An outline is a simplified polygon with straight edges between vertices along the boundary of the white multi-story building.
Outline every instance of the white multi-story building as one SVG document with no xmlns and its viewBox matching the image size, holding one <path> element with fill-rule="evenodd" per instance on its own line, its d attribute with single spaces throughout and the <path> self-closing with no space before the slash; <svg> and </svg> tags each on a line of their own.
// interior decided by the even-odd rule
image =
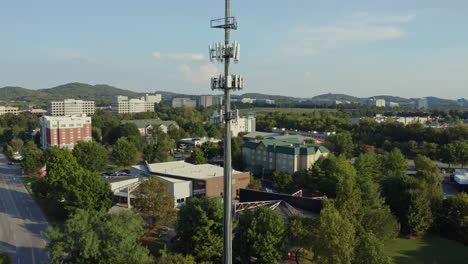
<svg viewBox="0 0 468 264">
<path fill-rule="evenodd" d="M 238 136 L 239 133 L 244 132 L 248 132 L 248 133 L 257 131 L 256 130 L 256 120 L 255 116 L 240 116 L 239 114 L 239 110 L 236 110 L 236 113 L 234 117 L 231 121 L 231 132 L 233 136 Z M 224 122 L 223 113 L 222 109 L 219 112 L 215 110 L 210 118 L 210 123 L 213 124 L 220 124 Z"/>
<path fill-rule="evenodd" d="M 41 132 L 41 143 L 43 150 L 53 146 L 56 146 L 60 148 L 73 149 L 74 145 L 79 141 L 88 141 L 92 140 L 92 127 L 91 118 L 82 113 L 82 115 L 72 116 L 43 116 L 40 118 Z"/>
<path fill-rule="evenodd" d="M 199 106 L 208 107 L 214 105 L 221 105 L 222 103 L 222 96 L 203 95 L 202 95 L 199 99 Z"/>
<path fill-rule="evenodd" d="M 241 101 L 243 103 L 248 103 L 252 104 L 256 102 L 256 99 L 248 98 L 242 98 Z"/>
<path fill-rule="evenodd" d="M 386 101 L 383 99 L 376 99 L 375 104 L 376 107 L 385 107 L 386 105 Z"/>
<path fill-rule="evenodd" d="M 128 114 L 144 112 L 154 112 L 154 108 L 155 104 L 160 103 L 162 98 L 161 94 L 149 95 L 147 94 L 139 99 L 134 98 L 130 99 L 126 96 L 118 96 L 114 97 L 112 104 L 112 112 L 117 115 L 120 114 Z"/>
<path fill-rule="evenodd" d="M 426 97 L 425 98 L 421 98 L 417 100 L 417 108 L 422 109 L 428 109 L 428 101 Z"/>
<path fill-rule="evenodd" d="M 260 104 L 273 105 L 275 104 L 275 100 L 269 99 L 257 99 L 256 102 Z"/>
<path fill-rule="evenodd" d="M 189 98 L 173 98 L 171 104 L 172 107 L 196 107 L 197 103 L 196 100 Z"/>
<path fill-rule="evenodd" d="M 367 102 L 368 105 L 379 107 L 385 107 L 386 105 L 386 103 L 385 99 L 381 99 L 369 98 Z"/>
<path fill-rule="evenodd" d="M 71 99 L 66 99 L 62 101 L 53 101 L 48 103 L 48 116 L 58 116 L 77 115 L 86 114 L 91 115 L 95 113 L 95 101 L 87 101 Z"/>
<path fill-rule="evenodd" d="M 19 113 L 18 109 L 20 108 L 16 107 L 12 107 L 4 106 L 0 106 L 0 115 L 3 115 L 8 113 L 17 114 Z"/>
</svg>

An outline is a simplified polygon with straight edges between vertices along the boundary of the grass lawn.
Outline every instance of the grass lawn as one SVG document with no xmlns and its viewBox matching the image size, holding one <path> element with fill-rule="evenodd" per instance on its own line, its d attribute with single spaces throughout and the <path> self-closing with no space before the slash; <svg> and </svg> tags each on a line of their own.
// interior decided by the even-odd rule
<svg viewBox="0 0 468 264">
<path fill-rule="evenodd" d="M 258 107 L 254 108 L 240 109 L 238 110 L 243 114 L 249 114 L 264 113 L 275 112 L 296 113 L 310 113 L 316 111 L 326 111 L 335 112 L 338 110 L 334 109 L 326 109 L 318 108 L 320 109 L 308 108 L 276 108 L 270 107 L 272 108 L 266 107 Z"/>
<path fill-rule="evenodd" d="M 462 264 L 468 263 L 468 247 L 454 241 L 449 240 L 434 236 L 430 236 L 422 239 L 406 239 L 398 238 L 388 243 L 385 248 L 386 253 L 393 258 L 393 264 Z"/>
</svg>

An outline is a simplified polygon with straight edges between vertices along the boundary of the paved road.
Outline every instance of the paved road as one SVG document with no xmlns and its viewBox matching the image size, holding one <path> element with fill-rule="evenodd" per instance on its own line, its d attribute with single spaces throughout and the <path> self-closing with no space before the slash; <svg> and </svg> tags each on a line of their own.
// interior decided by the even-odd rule
<svg viewBox="0 0 468 264">
<path fill-rule="evenodd" d="M 13 263 L 18 264 L 40 264 L 49 259 L 45 249 L 46 241 L 41 234 L 47 230 L 48 224 L 46 219 L 42 212 L 22 183 L 20 177 L 20 167 L 17 165 L 9 165 L 6 156 L 0 151 L 0 252 L 4 252 L 9 253 Z"/>
</svg>

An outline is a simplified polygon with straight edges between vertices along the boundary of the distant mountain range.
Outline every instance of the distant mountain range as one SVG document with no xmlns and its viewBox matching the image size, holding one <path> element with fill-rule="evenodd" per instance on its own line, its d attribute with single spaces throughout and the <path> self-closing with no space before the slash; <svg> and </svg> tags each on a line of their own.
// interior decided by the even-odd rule
<svg viewBox="0 0 468 264">
<path fill-rule="evenodd" d="M 113 97 L 117 95 L 122 95 L 134 98 L 142 96 L 143 93 L 139 93 L 103 84 L 93 85 L 82 83 L 70 83 L 50 88 L 36 90 L 9 86 L 0 88 L 0 104 L 12 104 L 12 102 L 43 104 L 49 101 L 70 98 L 88 100 L 95 100 L 99 104 L 110 104 Z M 406 106 L 413 106 L 419 98 L 406 98 L 384 95 L 375 96 L 367 98 L 361 98 L 344 94 L 335 94 L 331 93 L 319 95 L 309 98 L 300 98 L 278 95 L 270 95 L 258 93 L 247 93 L 240 95 L 233 95 L 232 98 L 237 99 L 245 98 L 262 99 L 270 99 L 282 102 L 306 102 L 330 104 L 337 101 L 359 103 L 365 103 L 369 98 L 384 99 L 388 102 L 394 102 Z M 462 99 L 457 100 L 451 100 L 434 97 L 427 97 L 429 107 L 453 107 L 461 104 L 466 107 L 466 100 Z M 191 97 L 195 99 L 196 95 L 183 94 L 164 91 L 158 91 L 166 101 L 176 97 Z"/>
<path fill-rule="evenodd" d="M 131 97 L 137 97 L 141 94 L 132 91 L 121 89 L 107 85 L 92 85 L 81 83 L 70 83 L 51 88 L 35 90 L 18 87 L 13 87 L 9 86 L 0 88 L 0 103 L 4 104 L 6 102 L 10 103 L 14 101 L 30 103 L 42 103 L 53 100 L 57 100 L 69 98 L 87 100 L 94 100 L 106 104 L 110 104 L 112 97 L 119 95 L 123 95 Z"/>
</svg>

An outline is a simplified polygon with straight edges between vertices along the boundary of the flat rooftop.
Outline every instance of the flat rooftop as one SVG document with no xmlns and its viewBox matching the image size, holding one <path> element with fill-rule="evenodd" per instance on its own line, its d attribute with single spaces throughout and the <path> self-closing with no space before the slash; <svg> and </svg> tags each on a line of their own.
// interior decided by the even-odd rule
<svg viewBox="0 0 468 264">
<path fill-rule="evenodd" d="M 190 182 L 187 180 L 177 179 L 175 178 L 160 176 L 155 176 L 157 177 L 168 182 L 175 183 Z"/>
<path fill-rule="evenodd" d="M 173 162 L 156 163 L 148 164 L 148 168 L 150 172 L 155 174 L 182 177 L 194 179 L 206 179 L 223 176 L 224 172 L 224 168 L 219 166 L 208 164 L 202 164 L 196 165 L 184 162 L 185 161 L 171 161 Z M 233 170 L 233 174 L 238 174 L 243 172 Z"/>
<path fill-rule="evenodd" d="M 114 182 L 124 181 L 132 179 L 138 179 L 138 177 L 134 176 L 109 176 L 105 177 L 101 177 L 106 180 L 110 183 L 116 183 Z"/>
</svg>

